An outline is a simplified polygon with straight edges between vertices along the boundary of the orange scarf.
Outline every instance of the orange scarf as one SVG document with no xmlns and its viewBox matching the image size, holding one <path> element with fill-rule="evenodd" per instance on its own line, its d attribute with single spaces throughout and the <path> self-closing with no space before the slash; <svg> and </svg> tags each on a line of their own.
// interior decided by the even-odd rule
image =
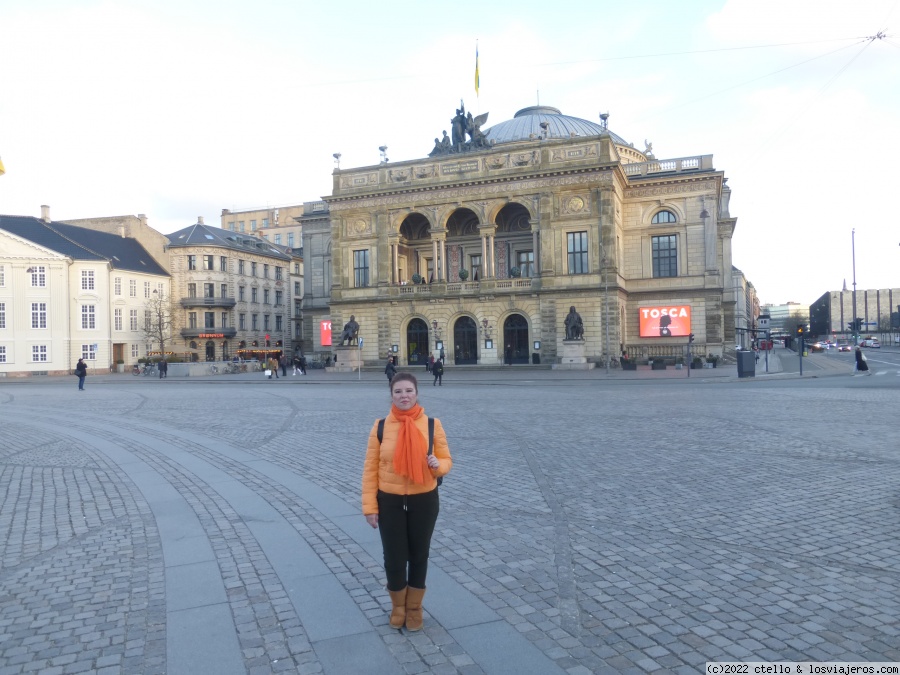
<svg viewBox="0 0 900 675">
<path fill-rule="evenodd" d="M 427 453 L 428 447 L 427 440 L 415 425 L 414 420 L 419 418 L 425 412 L 419 404 L 404 412 L 392 404 L 391 413 L 400 424 L 393 462 L 395 472 L 399 475 L 406 477 L 415 483 L 423 485 L 432 477 L 427 462 Z"/>
</svg>

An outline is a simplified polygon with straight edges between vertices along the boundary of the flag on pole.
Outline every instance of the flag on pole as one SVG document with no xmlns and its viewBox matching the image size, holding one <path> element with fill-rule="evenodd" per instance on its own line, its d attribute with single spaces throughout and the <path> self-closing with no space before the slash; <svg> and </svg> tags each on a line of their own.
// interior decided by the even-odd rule
<svg viewBox="0 0 900 675">
<path fill-rule="evenodd" d="M 479 92 L 479 87 L 480 83 L 479 78 L 479 61 L 478 46 L 476 41 L 476 62 L 474 82 L 475 86 L 476 96 L 478 96 Z"/>
</svg>

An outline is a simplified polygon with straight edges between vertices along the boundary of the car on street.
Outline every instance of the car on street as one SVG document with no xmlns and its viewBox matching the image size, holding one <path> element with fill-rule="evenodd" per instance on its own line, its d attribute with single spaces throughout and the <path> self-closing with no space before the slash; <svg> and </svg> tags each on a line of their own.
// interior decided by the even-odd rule
<svg viewBox="0 0 900 675">
<path fill-rule="evenodd" d="M 860 344 L 861 347 L 872 348 L 880 348 L 880 341 L 876 338 L 868 338 L 861 341 Z"/>
<path fill-rule="evenodd" d="M 848 343 L 839 343 L 837 347 L 838 351 L 841 352 L 848 352 L 852 351 L 852 346 Z"/>
<path fill-rule="evenodd" d="M 811 352 L 815 353 L 819 352 L 823 352 L 827 349 L 823 342 L 816 342 L 812 344 L 811 343 L 810 348 Z"/>
</svg>

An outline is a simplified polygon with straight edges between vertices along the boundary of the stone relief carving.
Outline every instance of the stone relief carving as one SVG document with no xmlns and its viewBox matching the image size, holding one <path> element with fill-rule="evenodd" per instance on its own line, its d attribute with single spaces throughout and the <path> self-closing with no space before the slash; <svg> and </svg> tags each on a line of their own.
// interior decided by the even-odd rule
<svg viewBox="0 0 900 675">
<path fill-rule="evenodd" d="M 388 171 L 389 178 L 394 181 L 399 182 L 405 181 L 409 180 L 410 175 L 410 171 L 408 169 L 400 170 L 394 170 L 392 169 Z"/>
<path fill-rule="evenodd" d="M 649 197 L 661 195 L 667 195 L 708 190 L 713 190 L 716 186 L 714 181 L 704 181 L 700 182 L 692 182 L 675 185 L 663 186 L 648 188 L 637 188 L 627 189 L 625 192 L 625 198 Z"/>
<path fill-rule="evenodd" d="M 357 218 L 348 221 L 346 229 L 348 236 L 361 235 L 369 233 L 371 231 L 370 224 L 368 221 L 362 218 Z"/>
<path fill-rule="evenodd" d="M 582 146 L 557 148 L 551 153 L 551 161 L 556 162 L 565 161 L 582 158 L 593 157 L 597 157 L 597 149 L 596 145 L 586 145 Z"/>
<path fill-rule="evenodd" d="M 561 196 L 560 201 L 560 213 L 564 215 L 572 215 L 586 213 L 590 211 L 588 195 L 571 195 L 569 196 Z"/>
<path fill-rule="evenodd" d="M 489 185 L 429 190 L 428 199 L 438 201 L 467 200 L 479 197 L 504 196 L 516 191 L 538 191 L 548 188 L 558 188 L 581 185 L 595 187 L 599 184 L 613 184 L 612 174 L 607 171 L 593 171 L 580 174 L 562 176 L 551 178 L 514 180 Z M 394 195 L 382 197 L 367 197 L 359 199 L 348 199 L 344 202 L 330 204 L 331 213 L 354 209 L 366 209 L 381 206 L 407 205 L 412 198 L 407 195 Z"/>
<path fill-rule="evenodd" d="M 416 178 L 421 179 L 433 177 L 435 174 L 434 166 L 429 165 L 427 166 L 423 166 L 415 167 L 414 172 Z"/>
</svg>

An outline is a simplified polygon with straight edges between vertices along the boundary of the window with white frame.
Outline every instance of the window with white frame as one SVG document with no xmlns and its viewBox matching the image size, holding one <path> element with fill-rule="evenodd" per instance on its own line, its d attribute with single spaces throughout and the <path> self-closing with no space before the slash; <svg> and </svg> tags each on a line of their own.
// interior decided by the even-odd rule
<svg viewBox="0 0 900 675">
<path fill-rule="evenodd" d="M 130 309 L 130 331 L 138 331 L 138 310 L 134 309 Z"/>
<path fill-rule="evenodd" d="M 472 281 L 479 281 L 483 276 L 482 261 L 482 257 L 479 253 L 478 255 L 471 255 L 469 261 L 471 276 Z"/>
<path fill-rule="evenodd" d="M 251 317 L 251 324 L 252 330 L 257 330 L 258 328 L 258 314 L 252 314 Z"/>
<path fill-rule="evenodd" d="M 5 302 L 0 302 L 0 329 L 6 329 L 6 311 Z"/>
<path fill-rule="evenodd" d="M 147 282 L 144 282 L 144 297 L 149 299 L 151 295 L 151 284 L 149 281 L 145 281 Z"/>
<path fill-rule="evenodd" d="M 123 327 L 123 310 L 117 307 L 114 311 L 114 330 L 118 331 L 122 331 Z"/>
<path fill-rule="evenodd" d="M 282 245 L 282 237 L 280 233 L 278 233 L 274 235 L 274 243 L 278 245 Z"/>
<path fill-rule="evenodd" d="M 48 350 L 46 345 L 32 345 L 32 362 L 48 362 Z"/>
<path fill-rule="evenodd" d="M 133 279 L 129 279 L 129 297 L 137 297 L 137 282 Z"/>
<path fill-rule="evenodd" d="M 360 288 L 369 286 L 369 249 L 364 250 L 357 250 L 353 251 L 354 283 L 354 287 Z"/>
<path fill-rule="evenodd" d="M 533 276 L 534 266 L 534 251 L 519 251 L 517 254 L 517 265 L 519 268 L 521 277 L 528 278 Z"/>
<path fill-rule="evenodd" d="M 196 256 L 192 254 L 187 256 L 187 266 L 189 271 L 193 271 L 197 269 Z"/>
<path fill-rule="evenodd" d="M 254 287 L 255 288 L 251 288 L 251 302 L 255 303 L 258 302 L 258 289 Z"/>
<path fill-rule="evenodd" d="M 269 226 L 269 219 L 267 218 L 263 218 L 261 222 L 261 227 L 266 228 Z"/>
<path fill-rule="evenodd" d="M 161 282 L 160 281 L 157 285 L 157 290 L 160 298 L 163 298 L 165 284 Z"/>
<path fill-rule="evenodd" d="M 289 233 L 288 234 L 288 245 L 290 248 L 294 248 L 294 240 L 295 236 L 293 232 Z"/>
<path fill-rule="evenodd" d="M 276 315 L 275 318 L 275 330 L 278 331 L 282 331 L 283 329 L 282 327 L 283 319 L 282 315 Z"/>
<path fill-rule="evenodd" d="M 144 329 L 148 334 L 151 330 L 152 321 L 151 314 L 150 310 L 145 310 L 144 315 L 145 322 L 144 323 Z"/>
<path fill-rule="evenodd" d="M 215 327 L 215 312 L 204 312 L 204 328 L 210 329 Z"/>
<path fill-rule="evenodd" d="M 31 303 L 31 327 L 35 329 L 47 328 L 47 307 L 46 303 Z"/>
<path fill-rule="evenodd" d="M 280 266 L 275 266 L 275 279 L 278 280 L 282 280 L 283 278 L 283 268 Z"/>
<path fill-rule="evenodd" d="M 214 298 L 214 291 L 215 283 L 204 283 L 204 298 Z"/>
<path fill-rule="evenodd" d="M 299 263 L 294 263 L 294 273 L 295 275 L 299 275 L 300 273 L 300 267 Z"/>
<path fill-rule="evenodd" d="M 4 287 L 5 285 L 5 267 L 4 265 L 0 265 L 0 287 Z"/>
<path fill-rule="evenodd" d="M 188 327 L 191 329 L 197 329 L 197 312 L 188 312 Z"/>
<path fill-rule="evenodd" d="M 238 264 L 238 272 L 240 275 L 244 275 L 245 271 L 245 261 L 241 259 L 239 259 Z"/>
<path fill-rule="evenodd" d="M 81 328 L 87 330 L 96 328 L 95 311 L 95 305 L 82 305 L 81 310 Z"/>
<path fill-rule="evenodd" d="M 95 290 L 95 279 L 93 270 L 81 270 L 81 290 Z"/>
<path fill-rule="evenodd" d="M 588 239 L 586 230 L 581 232 L 573 232 L 567 233 L 568 274 L 585 274 L 589 272 L 588 265 Z"/>
<path fill-rule="evenodd" d="M 263 318 L 263 329 L 267 331 L 270 330 L 270 315 L 266 314 Z"/>
<path fill-rule="evenodd" d="M 263 264 L 263 278 L 268 279 L 269 277 L 269 264 Z"/>
<path fill-rule="evenodd" d="M 122 295 L 122 277 L 115 277 L 114 282 L 114 293 L 117 297 Z"/>
<path fill-rule="evenodd" d="M 677 235 L 672 235 L 654 236 L 651 238 L 652 250 L 652 269 L 654 278 L 671 277 L 677 277 Z"/>
<path fill-rule="evenodd" d="M 243 302 L 245 299 L 245 287 L 243 286 L 239 286 L 238 293 L 239 298 L 238 296 L 239 301 Z"/>
<path fill-rule="evenodd" d="M 275 305 L 277 306 L 283 304 L 283 291 L 279 290 L 275 290 Z"/>
<path fill-rule="evenodd" d="M 295 281 L 294 284 L 294 294 L 295 296 L 299 296 L 302 294 L 301 289 L 301 284 L 299 281 Z"/>
<path fill-rule="evenodd" d="M 92 344 L 82 344 L 82 358 L 86 361 L 96 361 L 96 345 Z"/>
<path fill-rule="evenodd" d="M 207 271 L 214 271 L 214 255 L 203 255 L 203 269 Z"/>
<path fill-rule="evenodd" d="M 228 313 L 226 312 L 221 312 L 221 327 L 223 328 L 227 328 L 228 326 Z"/>
<path fill-rule="evenodd" d="M 263 303 L 266 304 L 270 304 L 270 293 L 269 289 L 263 289 Z"/>
<path fill-rule="evenodd" d="M 246 314 L 240 312 L 239 317 L 239 327 L 242 331 L 246 329 Z"/>
<path fill-rule="evenodd" d="M 197 285 L 195 282 L 187 283 L 187 290 L 188 298 L 197 298 Z"/>
<path fill-rule="evenodd" d="M 250 224 L 251 231 L 255 231 L 257 228 L 257 222 L 256 220 L 252 220 L 251 219 Z"/>
<path fill-rule="evenodd" d="M 6 363 L 7 361 L 7 350 L 6 346 L 0 346 L 0 363 Z"/>
<path fill-rule="evenodd" d="M 139 348 L 138 344 L 134 343 L 131 346 L 131 354 L 132 358 L 138 358 L 139 356 Z"/>
<path fill-rule="evenodd" d="M 31 276 L 31 287 L 46 287 L 46 268 L 43 266 L 33 266 Z"/>
<path fill-rule="evenodd" d="M 220 271 L 225 272 L 227 272 L 227 257 L 225 256 L 220 256 Z"/>
<path fill-rule="evenodd" d="M 251 262 L 251 276 L 256 277 L 257 275 L 257 263 L 255 262 Z"/>
</svg>

